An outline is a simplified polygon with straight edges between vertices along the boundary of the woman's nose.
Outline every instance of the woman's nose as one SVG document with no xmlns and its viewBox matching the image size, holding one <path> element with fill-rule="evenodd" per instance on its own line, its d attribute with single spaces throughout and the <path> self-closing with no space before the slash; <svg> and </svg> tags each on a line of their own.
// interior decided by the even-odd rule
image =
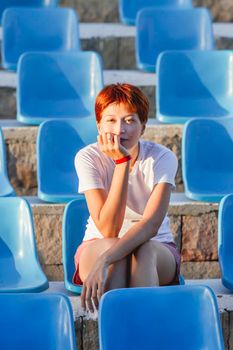
<svg viewBox="0 0 233 350">
<path fill-rule="evenodd" d="M 116 124 L 115 127 L 115 132 L 118 136 L 119 135 L 125 132 L 125 127 L 123 122 L 120 122 Z"/>
</svg>

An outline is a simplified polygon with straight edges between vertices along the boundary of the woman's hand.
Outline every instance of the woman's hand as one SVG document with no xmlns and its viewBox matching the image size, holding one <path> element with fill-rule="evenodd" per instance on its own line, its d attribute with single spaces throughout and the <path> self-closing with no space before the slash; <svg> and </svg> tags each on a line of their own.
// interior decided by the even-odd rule
<svg viewBox="0 0 233 350">
<path fill-rule="evenodd" d="M 114 160 L 116 160 L 124 157 L 129 155 L 129 153 L 127 149 L 120 144 L 120 136 L 112 133 L 100 133 L 97 138 L 99 147 L 102 152 Z"/>
<path fill-rule="evenodd" d="M 81 305 L 85 311 L 87 307 L 91 312 L 94 312 L 93 302 L 97 310 L 98 308 L 99 302 L 102 295 L 104 293 L 104 289 L 107 278 L 108 273 L 108 269 L 109 267 L 104 260 L 100 257 L 97 261 L 94 267 L 83 284 L 82 292 L 81 297 Z"/>
</svg>

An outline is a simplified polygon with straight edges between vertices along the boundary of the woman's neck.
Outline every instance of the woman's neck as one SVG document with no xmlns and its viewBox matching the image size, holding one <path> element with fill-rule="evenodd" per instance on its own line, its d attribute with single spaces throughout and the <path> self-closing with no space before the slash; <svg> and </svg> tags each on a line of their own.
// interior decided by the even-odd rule
<svg viewBox="0 0 233 350">
<path fill-rule="evenodd" d="M 140 150 L 140 144 L 138 141 L 138 143 L 133 149 L 129 150 L 131 157 L 130 165 L 130 169 L 131 171 L 133 167 L 138 158 L 138 157 Z"/>
</svg>

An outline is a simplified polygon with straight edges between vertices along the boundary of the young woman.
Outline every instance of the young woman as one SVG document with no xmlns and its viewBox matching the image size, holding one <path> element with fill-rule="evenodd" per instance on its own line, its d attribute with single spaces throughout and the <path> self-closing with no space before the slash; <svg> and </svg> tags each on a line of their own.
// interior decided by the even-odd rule
<svg viewBox="0 0 233 350">
<path fill-rule="evenodd" d="M 129 84 L 115 84 L 105 87 L 97 96 L 95 108 L 98 131 L 98 142 L 87 146 L 76 154 L 75 164 L 79 180 L 79 193 L 84 193 L 90 214 L 83 242 L 77 250 L 75 257 L 76 271 L 74 277 L 74 283 L 83 284 L 81 299 L 82 306 L 92 311 L 97 308 L 101 296 L 106 290 L 128 287 L 166 285 L 179 283 L 180 258 L 169 227 L 169 221 L 167 214 L 171 191 L 175 186 L 174 180 L 177 169 L 177 159 L 173 152 L 163 146 L 150 142 L 139 140 L 145 129 L 148 117 L 149 105 L 147 98 L 138 88 Z"/>
</svg>

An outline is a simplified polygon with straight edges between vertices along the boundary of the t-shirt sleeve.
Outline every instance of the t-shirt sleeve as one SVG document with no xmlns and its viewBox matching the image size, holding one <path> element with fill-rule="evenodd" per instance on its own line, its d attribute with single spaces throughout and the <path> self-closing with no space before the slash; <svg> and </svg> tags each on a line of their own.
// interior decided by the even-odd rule
<svg viewBox="0 0 233 350">
<path fill-rule="evenodd" d="M 161 156 L 154 164 L 153 168 L 154 172 L 154 181 L 153 185 L 160 183 L 169 183 L 173 185 L 173 189 L 175 189 L 175 178 L 178 166 L 177 156 L 171 151 L 169 150 L 164 153 Z"/>
<path fill-rule="evenodd" d="M 104 185 L 102 179 L 100 168 L 98 165 L 99 161 L 98 157 L 95 157 L 86 150 L 81 150 L 76 154 L 75 159 L 75 167 L 79 181 L 78 188 L 78 193 L 82 193 L 87 190 L 100 188 L 104 190 Z"/>
</svg>

